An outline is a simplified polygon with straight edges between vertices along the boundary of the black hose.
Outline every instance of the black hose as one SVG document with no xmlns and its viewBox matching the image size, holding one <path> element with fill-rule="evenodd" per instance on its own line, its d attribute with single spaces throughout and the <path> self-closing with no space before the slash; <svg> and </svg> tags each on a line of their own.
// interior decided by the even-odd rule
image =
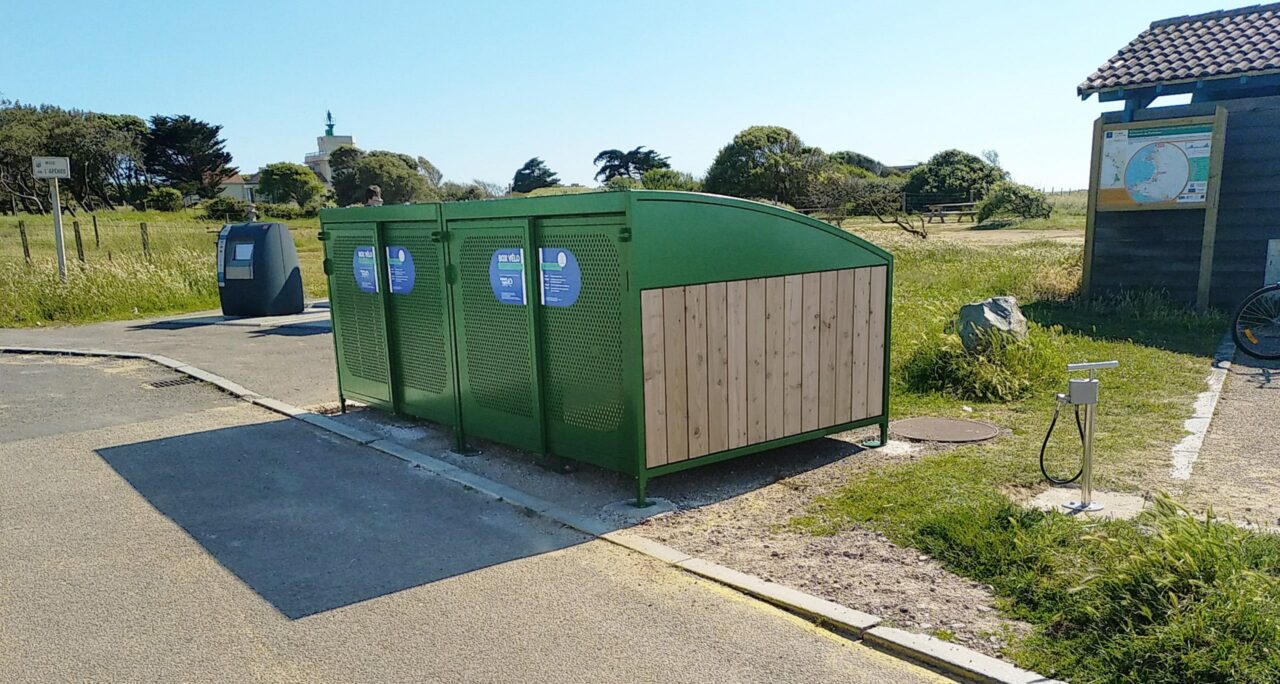
<svg viewBox="0 0 1280 684">
<path fill-rule="evenodd" d="M 1053 417 L 1040 450 L 1039 463 L 1042 474 L 1051 483 L 1059 486 L 1071 483 L 1080 478 L 1083 472 L 1083 462 L 1080 470 L 1072 477 L 1068 479 L 1056 479 L 1048 473 L 1045 464 L 1045 455 L 1048 443 L 1056 424 L 1059 414 L 1061 403 L 1055 406 Z M 1075 408 L 1075 418 L 1082 445 L 1084 444 L 1084 433 L 1078 404 Z"/>
</svg>

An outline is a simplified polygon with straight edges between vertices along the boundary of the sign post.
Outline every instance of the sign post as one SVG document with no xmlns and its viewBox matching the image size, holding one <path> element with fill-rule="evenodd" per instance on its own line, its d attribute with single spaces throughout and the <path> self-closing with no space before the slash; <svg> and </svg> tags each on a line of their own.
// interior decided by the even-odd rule
<svg viewBox="0 0 1280 684">
<path fill-rule="evenodd" d="M 65 283 L 67 278 L 66 273 L 65 250 L 62 225 L 58 178 L 70 178 L 70 166 L 68 157 L 33 157 L 33 176 L 38 179 L 50 179 L 54 223 L 55 243 L 60 280 Z"/>
</svg>

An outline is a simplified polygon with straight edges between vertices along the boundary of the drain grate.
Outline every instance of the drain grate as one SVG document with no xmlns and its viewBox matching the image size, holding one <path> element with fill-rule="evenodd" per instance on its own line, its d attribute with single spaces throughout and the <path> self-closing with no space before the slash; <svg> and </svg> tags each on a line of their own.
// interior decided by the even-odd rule
<svg viewBox="0 0 1280 684">
<path fill-rule="evenodd" d="M 161 389 L 194 384 L 200 382 L 196 379 L 191 377 L 182 377 L 171 379 L 145 383 L 146 386 L 155 389 Z"/>
</svg>

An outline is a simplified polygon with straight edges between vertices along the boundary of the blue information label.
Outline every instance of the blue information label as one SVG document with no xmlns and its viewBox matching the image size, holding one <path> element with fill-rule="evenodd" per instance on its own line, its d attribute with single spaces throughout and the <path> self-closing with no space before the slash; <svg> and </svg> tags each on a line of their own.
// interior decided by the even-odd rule
<svg viewBox="0 0 1280 684">
<path fill-rule="evenodd" d="M 375 251 L 374 246 L 356 246 L 353 255 L 353 266 L 354 278 L 358 287 L 361 291 L 374 293 L 378 292 Z"/>
<path fill-rule="evenodd" d="M 410 294 L 414 287 L 416 274 L 412 255 L 407 248 L 400 246 L 386 246 L 389 289 L 390 294 Z"/>
<path fill-rule="evenodd" d="M 525 283 L 524 252 L 523 248 L 504 248 L 493 251 L 489 269 L 490 284 L 494 295 L 500 303 L 512 305 L 525 305 Z"/>
<path fill-rule="evenodd" d="M 577 300 L 581 291 L 581 271 L 575 256 L 569 250 L 562 248 L 548 247 L 539 249 L 539 261 L 541 277 L 541 303 L 546 306 L 563 307 L 572 306 Z"/>
</svg>

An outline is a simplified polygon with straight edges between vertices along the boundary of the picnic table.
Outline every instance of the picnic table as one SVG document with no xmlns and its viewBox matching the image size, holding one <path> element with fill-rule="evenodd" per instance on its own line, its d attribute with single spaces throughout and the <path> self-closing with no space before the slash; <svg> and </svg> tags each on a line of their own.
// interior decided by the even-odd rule
<svg viewBox="0 0 1280 684">
<path fill-rule="evenodd" d="M 965 217 L 969 217 L 971 221 L 976 221 L 976 202 L 962 202 L 960 203 L 951 203 L 929 204 L 925 213 L 928 223 L 932 223 L 936 217 L 940 223 L 945 223 L 948 216 L 955 217 L 958 224 Z"/>
</svg>

